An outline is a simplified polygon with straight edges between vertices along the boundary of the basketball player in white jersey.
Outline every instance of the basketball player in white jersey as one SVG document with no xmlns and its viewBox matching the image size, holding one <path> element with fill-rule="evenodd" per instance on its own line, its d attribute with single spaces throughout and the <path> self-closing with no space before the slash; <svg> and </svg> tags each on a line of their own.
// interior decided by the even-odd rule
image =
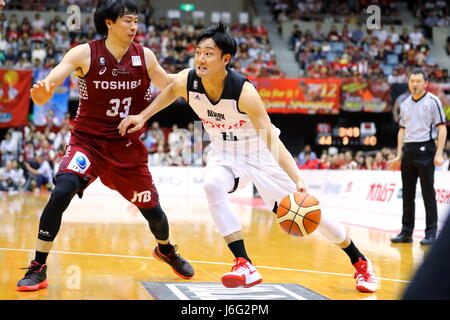
<svg viewBox="0 0 450 320">
<path fill-rule="evenodd" d="M 232 270 L 222 276 L 222 283 L 227 287 L 250 287 L 262 282 L 262 277 L 252 263 L 245 249 L 240 221 L 232 209 L 227 194 L 235 190 L 238 184 L 253 181 L 265 203 L 276 211 L 277 203 L 286 195 L 296 191 L 306 191 L 306 187 L 294 159 L 279 138 L 280 131 L 272 124 L 256 88 L 243 76 L 228 68 L 231 58 L 235 55 L 237 48 L 235 40 L 227 31 L 227 27 L 220 23 L 206 29 L 198 36 L 195 57 L 195 69 L 186 69 L 177 74 L 173 83 L 164 89 L 156 99 L 142 113 L 124 118 L 118 128 L 121 135 L 139 130 L 149 118 L 175 101 L 178 96 L 185 98 L 200 118 L 211 139 L 212 148 L 204 175 L 204 187 L 212 216 L 218 228 L 236 259 Z M 357 289 L 363 292 L 375 292 L 377 287 L 371 264 L 356 247 L 347 234 L 343 226 L 323 214 L 318 229 L 326 237 L 345 251 L 356 269 Z"/>
</svg>

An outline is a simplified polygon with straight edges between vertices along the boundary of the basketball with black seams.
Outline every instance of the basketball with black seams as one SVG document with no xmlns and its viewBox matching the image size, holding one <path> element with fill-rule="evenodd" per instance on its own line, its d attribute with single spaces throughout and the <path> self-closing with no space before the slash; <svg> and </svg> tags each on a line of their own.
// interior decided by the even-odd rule
<svg viewBox="0 0 450 320">
<path fill-rule="evenodd" d="M 276 214 L 278 223 L 283 230 L 292 236 L 301 237 L 307 236 L 316 230 L 320 223 L 321 217 L 321 211 L 319 201 L 313 196 L 304 192 L 295 192 L 285 196 L 279 203 Z"/>
</svg>

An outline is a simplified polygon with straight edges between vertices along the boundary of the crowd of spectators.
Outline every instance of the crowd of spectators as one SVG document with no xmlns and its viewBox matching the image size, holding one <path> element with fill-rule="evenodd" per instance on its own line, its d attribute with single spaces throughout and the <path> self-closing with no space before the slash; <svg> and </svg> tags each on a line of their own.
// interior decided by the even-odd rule
<svg viewBox="0 0 450 320">
<path fill-rule="evenodd" d="M 14 13 L 8 20 L 3 12 L 0 16 L 0 67 L 7 69 L 30 69 L 43 68 L 50 69 L 60 62 L 65 53 L 71 48 L 79 44 L 101 38 L 96 33 L 92 18 L 88 16 L 81 24 L 79 30 L 70 30 L 58 14 L 50 21 L 45 21 L 39 13 L 35 13 L 32 18 L 24 17 L 21 22 Z M 135 41 L 140 43 L 144 46 L 152 49 L 164 69 L 171 74 L 194 65 L 194 56 L 197 36 L 205 26 L 201 19 L 194 21 L 186 19 L 182 24 L 179 19 L 169 19 L 164 17 L 157 20 L 151 17 L 151 13 L 146 13 L 144 18 L 139 23 Z M 250 77 L 281 77 L 285 75 L 280 69 L 269 41 L 267 30 L 262 26 L 252 26 L 248 24 L 234 24 L 229 27 L 238 44 L 238 52 L 231 66 Z"/>
<path fill-rule="evenodd" d="M 305 145 L 303 151 L 298 155 L 297 160 L 298 167 L 301 169 L 317 169 L 340 170 L 389 170 L 388 165 L 388 161 L 394 159 L 396 156 L 396 150 L 390 148 L 384 147 L 379 150 L 374 150 L 366 152 L 360 150 L 355 152 L 351 150 L 345 150 L 339 151 L 336 147 L 332 147 L 323 150 L 319 158 L 317 155 L 312 149 L 310 145 Z M 444 152 L 444 163 L 440 166 L 435 168 L 436 171 L 450 171 L 450 161 L 449 159 L 450 145 L 449 141 Z"/>
<path fill-rule="evenodd" d="M 415 67 L 422 67 L 429 75 L 432 82 L 449 82 L 448 69 L 440 69 L 430 52 L 430 46 L 419 27 L 412 28 L 404 27 L 398 33 L 394 27 L 371 30 L 364 27 L 360 24 L 350 32 L 348 25 L 344 24 L 340 30 L 333 24 L 328 32 L 322 31 L 324 25 L 317 21 L 313 30 L 302 30 L 296 24 L 288 41 L 289 48 L 293 50 L 297 61 L 305 76 L 315 78 L 340 77 L 360 77 L 370 80 L 385 80 L 391 83 L 405 83 L 406 77 L 409 70 Z"/>
<path fill-rule="evenodd" d="M 395 24 L 400 25 L 401 21 L 400 12 L 398 8 L 398 1 L 390 0 L 266 0 L 266 3 L 269 7 L 274 21 L 280 24 L 284 21 L 290 20 L 319 21 L 330 23 L 342 22 L 347 23 L 358 23 L 362 18 L 367 16 L 366 8 L 372 5 L 377 5 L 380 9 L 381 24 Z"/>
<path fill-rule="evenodd" d="M 399 1 L 385 0 L 344 0 L 338 1 L 316 0 L 267 0 L 266 3 L 270 6 L 273 18 L 279 25 L 279 29 L 281 34 L 281 22 L 288 20 L 299 20 L 316 23 L 313 30 L 306 30 L 295 24 L 288 41 L 288 46 L 290 50 L 294 51 L 295 59 L 299 63 L 301 76 L 320 78 L 333 77 L 361 77 L 372 81 L 385 80 L 391 82 L 403 82 L 409 70 L 414 67 L 423 67 L 430 75 L 430 80 L 437 82 L 449 82 L 448 69 L 441 68 L 437 65 L 436 60 L 430 53 L 431 29 L 432 25 L 449 25 L 447 2 L 441 0 L 420 2 L 415 1 L 407 7 L 417 16 L 419 22 L 417 26 L 394 26 L 401 24 L 400 13 L 398 6 Z M 367 20 L 366 8 L 371 5 L 377 5 L 381 11 L 381 29 L 368 29 L 363 21 Z M 433 12 L 433 17 L 437 17 L 430 23 L 429 12 Z M 331 25 L 331 29 L 324 32 L 324 25 Z M 450 37 L 446 49 L 450 54 Z M 342 27 L 337 27 L 336 23 L 341 23 Z"/>
</svg>

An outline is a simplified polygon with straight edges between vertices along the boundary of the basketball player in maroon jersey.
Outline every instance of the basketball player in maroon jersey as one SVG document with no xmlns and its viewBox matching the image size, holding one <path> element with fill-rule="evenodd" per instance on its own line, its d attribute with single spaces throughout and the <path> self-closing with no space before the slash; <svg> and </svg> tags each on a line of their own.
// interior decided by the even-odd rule
<svg viewBox="0 0 450 320">
<path fill-rule="evenodd" d="M 31 291 L 47 287 L 46 272 L 46 260 L 61 225 L 62 215 L 76 193 L 81 198 L 85 188 L 97 178 L 105 185 L 119 193 L 138 208 L 148 222 L 150 229 L 158 243 L 152 254 L 157 260 L 168 263 L 179 277 L 189 279 L 195 274 L 192 266 L 176 252 L 177 246 L 172 245 L 169 240 L 169 228 L 166 216 L 159 204 L 159 197 L 147 165 L 147 150 L 139 138 L 143 130 L 121 137 L 117 128 L 121 120 L 129 114 L 137 114 L 146 108 L 150 102 L 150 81 L 163 90 L 173 79 L 163 70 L 151 50 L 133 42 L 137 30 L 138 8 L 132 0 L 109 0 L 105 2 L 100 1 L 94 16 L 95 25 L 98 32 L 107 38 L 79 45 L 69 50 L 62 60 L 49 74 L 46 79 L 37 82 L 30 91 L 34 103 L 40 105 L 48 101 L 53 95 L 55 87 L 62 83 L 72 72 L 76 72 L 79 80 L 79 107 L 75 119 L 70 141 L 55 178 L 55 187 L 41 216 L 35 258 L 31 262 L 25 275 L 17 284 L 17 291 Z"/>
</svg>

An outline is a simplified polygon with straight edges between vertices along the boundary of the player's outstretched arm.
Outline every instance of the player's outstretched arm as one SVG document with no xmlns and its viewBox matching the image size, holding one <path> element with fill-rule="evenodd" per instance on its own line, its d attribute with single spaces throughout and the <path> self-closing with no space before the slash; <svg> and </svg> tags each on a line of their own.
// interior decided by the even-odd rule
<svg viewBox="0 0 450 320">
<path fill-rule="evenodd" d="M 55 87 L 60 86 L 70 74 L 76 70 L 81 69 L 85 66 L 89 66 L 90 52 L 89 44 L 84 44 L 73 48 L 67 52 L 60 63 L 54 68 L 51 71 L 45 79 L 37 81 L 30 90 L 31 97 L 34 103 L 38 105 L 41 105 L 45 103 L 53 96 Z"/>
<path fill-rule="evenodd" d="M 300 175 L 300 173 L 295 161 L 290 153 L 286 148 L 273 129 L 273 126 L 258 92 L 254 86 L 247 82 L 244 85 L 239 101 L 239 108 L 249 116 L 259 136 L 266 144 L 280 166 L 288 175 L 296 185 L 298 191 L 306 192 L 306 186 Z"/>
<path fill-rule="evenodd" d="M 175 75 L 173 82 L 163 89 L 151 104 L 138 115 L 130 115 L 122 120 L 118 127 L 120 136 L 128 133 L 132 133 L 141 129 L 150 118 L 173 103 L 178 97 L 184 97 L 187 101 L 187 77 L 190 69 L 186 69 Z"/>
<path fill-rule="evenodd" d="M 154 53 L 148 48 L 144 47 L 144 54 L 146 62 L 147 71 L 151 80 L 158 88 L 162 90 L 172 83 L 175 78 L 176 74 L 169 74 L 162 68 L 157 59 Z"/>
</svg>

